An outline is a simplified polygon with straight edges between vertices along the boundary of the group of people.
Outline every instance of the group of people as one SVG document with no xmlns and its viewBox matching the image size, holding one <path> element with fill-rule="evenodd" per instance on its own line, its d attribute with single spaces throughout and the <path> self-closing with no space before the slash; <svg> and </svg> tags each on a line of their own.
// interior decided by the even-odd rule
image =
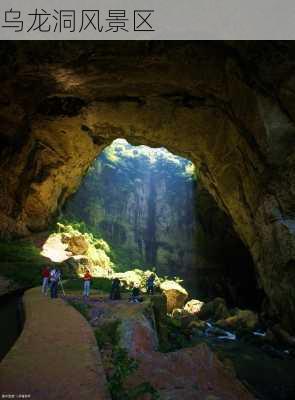
<svg viewBox="0 0 295 400">
<path fill-rule="evenodd" d="M 42 293 L 45 295 L 49 294 L 48 293 L 48 289 L 50 289 L 50 292 L 51 298 L 57 298 L 58 296 L 58 284 L 61 278 L 61 273 L 59 269 L 57 268 L 53 268 L 51 269 L 47 266 L 43 269 L 42 274 Z"/>
<path fill-rule="evenodd" d="M 42 272 L 42 293 L 47 296 L 48 292 L 48 289 L 50 289 L 51 298 L 58 298 L 58 283 L 61 282 L 61 273 L 58 268 L 54 268 L 50 269 L 47 265 Z M 112 282 L 110 297 L 111 300 L 117 300 L 121 299 L 121 294 L 120 281 L 118 278 L 114 278 Z M 86 269 L 83 278 L 84 283 L 83 288 L 83 297 L 89 297 L 90 293 L 90 288 L 92 277 L 88 269 Z M 142 294 L 141 296 L 139 285 L 134 285 L 132 289 L 131 295 L 129 299 L 130 302 L 138 303 L 143 301 Z M 151 274 L 148 278 L 146 284 L 147 288 L 147 294 L 152 295 L 154 294 L 154 287 L 155 275 Z"/>
<path fill-rule="evenodd" d="M 45 266 L 42 272 L 42 289 L 41 289 L 43 294 L 46 295 L 48 294 L 48 289 L 50 289 L 50 292 L 51 298 L 57 298 L 58 296 L 58 283 L 61 282 L 61 273 L 59 269 L 57 268 L 53 268 L 51 269 L 47 266 Z M 84 296 L 88 297 L 90 293 L 90 284 L 92 277 L 89 271 L 90 270 L 86 270 L 83 277 L 84 283 L 83 292 L 83 296 Z"/>
<path fill-rule="evenodd" d="M 121 299 L 120 284 L 120 280 L 117 278 L 115 278 L 112 283 L 112 285 L 110 295 L 110 299 L 113 300 L 117 300 Z M 138 303 L 143 301 L 143 298 L 140 291 L 139 285 L 134 284 L 136 285 L 133 285 L 131 295 L 129 299 L 130 302 Z M 154 287 L 155 275 L 151 274 L 147 280 L 146 284 L 147 294 L 152 295 L 154 294 Z"/>
</svg>

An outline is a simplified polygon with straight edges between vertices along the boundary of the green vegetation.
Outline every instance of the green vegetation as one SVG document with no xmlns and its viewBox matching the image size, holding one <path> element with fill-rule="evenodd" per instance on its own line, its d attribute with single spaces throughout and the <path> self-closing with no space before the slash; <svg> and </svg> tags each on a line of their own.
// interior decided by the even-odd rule
<svg viewBox="0 0 295 400">
<path fill-rule="evenodd" d="M 111 258 L 114 264 L 114 269 L 119 272 L 125 272 L 131 269 L 133 269 L 141 265 L 141 269 L 145 267 L 145 263 L 143 259 L 139 257 L 138 252 L 136 249 L 132 249 L 116 246 L 115 248 L 111 250 L 110 254 L 110 258 Z"/>
<path fill-rule="evenodd" d="M 93 231 L 88 225 L 86 225 L 84 221 L 79 221 L 71 220 L 63 218 L 57 222 L 57 233 L 64 233 L 68 234 L 72 236 L 83 234 L 87 241 L 96 248 L 102 250 L 107 253 L 110 253 L 110 248 L 107 242 L 100 237 L 98 237 L 97 232 Z"/>
<path fill-rule="evenodd" d="M 45 264 L 49 261 L 41 256 L 38 248 L 33 243 L 26 241 L 14 241 L 8 242 L 4 241 L 0 243 L 0 252 L 1 256 L 0 265 L 0 274 L 26 287 L 40 285 L 41 277 L 40 273 Z"/>
<path fill-rule="evenodd" d="M 184 331 L 180 320 L 171 316 L 172 315 L 167 315 L 161 318 L 161 325 L 159 330 L 160 336 L 159 338 L 160 340 L 159 350 L 162 352 L 169 352 L 178 350 L 186 347 L 190 347 L 192 343 L 189 337 L 187 336 L 185 331 Z"/>
<path fill-rule="evenodd" d="M 101 291 L 106 293 L 110 293 L 112 283 L 111 279 L 106 278 L 102 277 L 97 277 L 99 278 L 93 278 L 91 284 L 91 289 L 93 289 Z M 65 282 L 64 285 L 64 289 L 67 290 L 82 290 L 83 283 L 82 279 L 76 278 L 78 279 L 71 279 Z"/>
<path fill-rule="evenodd" d="M 82 314 L 85 319 L 89 320 L 89 314 L 90 306 L 88 304 L 80 302 L 73 300 L 69 300 L 69 302 L 76 310 Z"/>
<path fill-rule="evenodd" d="M 104 348 L 109 345 L 113 347 L 118 345 L 119 341 L 119 330 L 118 332 L 119 321 L 114 321 L 109 323 L 105 323 L 95 330 L 95 335 L 97 343 L 99 348 Z"/>
<path fill-rule="evenodd" d="M 89 170 L 79 189 L 65 207 L 64 214 L 70 221 L 81 220 L 86 221 L 77 228 L 82 232 L 91 232 L 93 236 L 103 238 L 110 246 L 109 256 L 114 265 L 114 271 L 123 272 L 135 268 L 150 269 L 152 264 L 161 263 L 169 266 L 177 256 L 177 250 L 172 257 L 173 249 L 180 247 L 186 251 L 186 244 L 180 243 L 178 229 L 174 229 L 169 238 L 170 247 L 160 254 L 160 250 L 164 247 L 166 238 L 162 239 L 157 252 L 149 249 L 148 240 L 151 236 L 151 244 L 153 248 L 153 231 L 158 222 L 152 223 L 153 218 L 148 213 L 157 206 L 152 204 L 158 189 L 161 193 L 172 211 L 171 224 L 176 227 L 178 219 L 177 214 L 179 209 L 183 208 L 185 196 L 191 197 L 191 189 L 196 176 L 195 167 L 190 161 L 172 154 L 164 148 L 152 149 L 145 146 L 132 146 L 126 140 L 118 139 L 105 149 Z M 150 189 L 152 179 L 156 188 L 153 196 Z M 157 254 L 157 259 L 148 257 L 152 253 Z M 143 198 L 149 194 L 149 198 Z M 184 196 L 179 196 L 180 192 Z M 173 213 L 173 209 L 178 211 Z"/>
<path fill-rule="evenodd" d="M 114 370 L 110 375 L 108 379 L 108 384 L 111 395 L 113 400 L 135 400 L 144 395 L 145 394 L 150 394 L 152 400 L 156 400 L 159 399 L 159 394 L 153 387 L 150 383 L 146 382 L 135 386 L 136 387 L 125 389 L 124 384 L 126 380 L 138 367 L 138 363 L 134 359 L 129 357 L 127 351 L 117 346 L 113 352 L 113 360 Z"/>
<path fill-rule="evenodd" d="M 104 150 L 103 154 L 107 161 L 112 165 L 119 166 L 117 165 L 124 166 L 130 160 L 144 159 L 147 163 L 151 164 L 155 164 L 159 161 L 173 164 L 177 167 L 181 167 L 185 164 L 190 166 L 194 165 L 190 162 L 180 157 L 174 155 L 164 148 L 151 148 L 144 145 L 136 146 L 136 148 L 128 143 L 125 139 L 117 139 L 109 146 Z M 187 169 L 187 175 L 193 175 L 193 169 Z"/>
</svg>

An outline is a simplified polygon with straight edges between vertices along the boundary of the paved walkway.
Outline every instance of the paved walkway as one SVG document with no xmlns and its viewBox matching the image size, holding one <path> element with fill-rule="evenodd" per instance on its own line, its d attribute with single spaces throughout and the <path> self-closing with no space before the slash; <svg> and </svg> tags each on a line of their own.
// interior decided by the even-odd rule
<svg viewBox="0 0 295 400">
<path fill-rule="evenodd" d="M 0 396 L 4 394 L 25 394 L 30 395 L 30 400 L 109 400 L 110 397 L 106 388 L 106 380 L 100 356 L 92 330 L 86 321 L 76 310 L 61 299 L 51 299 L 42 295 L 39 288 L 35 288 L 26 292 L 24 296 L 24 303 L 26 318 L 24 329 L 16 343 L 0 364 Z"/>
</svg>

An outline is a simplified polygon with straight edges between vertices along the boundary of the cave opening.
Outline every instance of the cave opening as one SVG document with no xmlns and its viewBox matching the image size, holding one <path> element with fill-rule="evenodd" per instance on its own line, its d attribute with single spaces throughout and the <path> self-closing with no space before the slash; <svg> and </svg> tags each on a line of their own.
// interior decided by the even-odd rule
<svg viewBox="0 0 295 400">
<path fill-rule="evenodd" d="M 160 276 L 180 279 L 192 298 L 207 300 L 222 296 L 230 306 L 247 307 L 255 309 L 259 308 L 263 297 L 258 285 L 253 261 L 251 255 L 234 230 L 231 219 L 220 209 L 215 201 L 199 180 L 197 168 L 190 160 L 173 154 L 163 147 L 159 148 L 152 148 L 145 145 L 133 145 L 120 138 L 113 141 L 95 160 L 85 175 L 78 189 L 66 202 L 61 213 L 62 219 L 71 223 L 83 223 L 89 231 L 106 241 L 111 249 L 110 258 L 117 271 L 123 272 L 134 269 L 153 270 Z"/>
</svg>

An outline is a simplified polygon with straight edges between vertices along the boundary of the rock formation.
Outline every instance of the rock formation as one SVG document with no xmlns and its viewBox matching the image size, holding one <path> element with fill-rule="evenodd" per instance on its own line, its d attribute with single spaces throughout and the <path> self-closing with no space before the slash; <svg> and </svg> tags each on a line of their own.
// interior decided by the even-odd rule
<svg viewBox="0 0 295 400">
<path fill-rule="evenodd" d="M 1 93 L 0 100 L 1 154 L 0 217 L 1 235 L 7 237 L 45 229 L 71 193 L 76 190 L 89 166 L 102 149 L 117 137 L 125 138 L 131 143 L 165 147 L 174 153 L 191 159 L 199 169 L 201 181 L 232 220 L 234 228 L 252 255 L 260 282 L 270 302 L 270 307 L 288 329 L 295 328 L 295 294 L 294 287 L 295 279 L 294 160 L 295 131 L 294 85 L 295 45 L 291 42 L 132 42 L 132 43 L 107 42 L 33 42 L 2 42 L 0 50 L 1 59 L 6 61 L 1 66 Z"/>
<path fill-rule="evenodd" d="M 172 155 L 164 149 L 159 149 L 155 152 L 144 146 L 137 147 L 131 146 L 125 141 L 118 140 L 113 142 L 92 165 L 77 192 L 67 201 L 63 216 L 71 220 L 85 222 L 89 229 L 101 236 L 110 244 L 116 255 L 115 260 L 121 270 L 128 270 L 135 267 L 155 268 L 157 273 L 162 276 L 179 276 L 185 279 L 185 283 L 195 281 L 196 255 L 196 230 L 195 191 L 196 183 L 193 173 L 193 165 L 187 160 Z"/>
</svg>

